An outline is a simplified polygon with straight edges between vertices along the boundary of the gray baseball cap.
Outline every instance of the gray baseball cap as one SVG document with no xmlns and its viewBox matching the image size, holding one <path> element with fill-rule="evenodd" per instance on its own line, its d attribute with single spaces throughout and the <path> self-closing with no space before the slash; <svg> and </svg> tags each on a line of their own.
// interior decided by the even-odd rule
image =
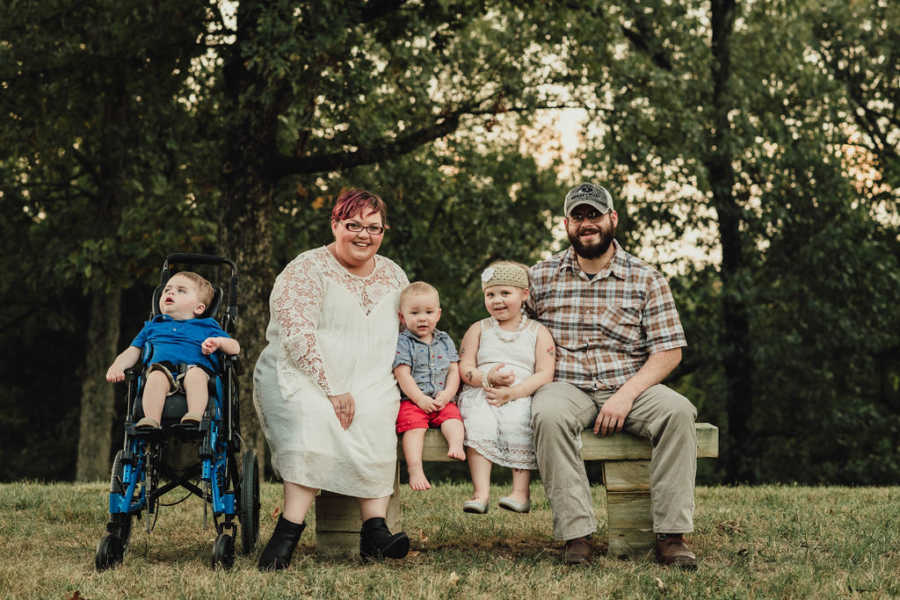
<svg viewBox="0 0 900 600">
<path fill-rule="evenodd" d="M 564 208 L 564 213 L 567 218 L 570 214 L 571 210 L 582 204 L 586 204 L 598 210 L 601 214 L 605 214 L 613 210 L 613 202 L 610 194 L 604 187 L 591 183 L 588 182 L 580 184 L 569 190 L 565 197 Z"/>
</svg>

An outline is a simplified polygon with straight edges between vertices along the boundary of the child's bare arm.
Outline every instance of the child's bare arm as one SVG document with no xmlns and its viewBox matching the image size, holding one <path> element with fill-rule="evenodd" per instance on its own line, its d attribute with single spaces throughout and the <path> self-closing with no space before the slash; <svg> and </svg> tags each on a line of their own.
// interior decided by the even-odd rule
<svg viewBox="0 0 900 600">
<path fill-rule="evenodd" d="M 477 322 L 468 329 L 461 342 L 459 354 L 460 358 L 458 365 L 459 374 L 462 382 L 474 387 L 483 387 L 485 373 L 480 372 L 477 368 L 477 355 L 480 343 L 480 324 Z"/>
<path fill-rule="evenodd" d="M 124 380 L 125 377 L 124 370 L 136 364 L 141 355 L 141 349 L 135 346 L 130 346 L 116 357 L 106 373 L 106 380 L 109 382 L 116 382 Z"/>
<path fill-rule="evenodd" d="M 493 405 L 501 405 L 515 399 L 530 396 L 541 386 L 552 381 L 555 369 L 555 344 L 548 330 L 543 325 L 539 326 L 535 348 L 535 372 L 521 382 L 513 386 L 488 390 L 486 394 L 489 403 Z"/>
<path fill-rule="evenodd" d="M 449 367 L 444 389 L 438 393 L 435 399 L 436 403 L 442 408 L 454 398 L 458 391 L 460 382 L 459 367 L 458 362 L 452 362 Z"/>
<path fill-rule="evenodd" d="M 217 350 L 220 350 L 227 355 L 235 355 L 240 353 L 240 345 L 234 338 L 226 337 L 209 337 L 202 342 L 201 347 L 203 354 L 211 354 Z"/>
<path fill-rule="evenodd" d="M 403 394 L 423 410 L 427 412 L 432 412 L 439 409 L 435 404 L 435 400 L 422 392 L 412 376 L 411 369 L 408 365 L 401 364 L 396 366 L 393 371 L 394 375 Z"/>
</svg>

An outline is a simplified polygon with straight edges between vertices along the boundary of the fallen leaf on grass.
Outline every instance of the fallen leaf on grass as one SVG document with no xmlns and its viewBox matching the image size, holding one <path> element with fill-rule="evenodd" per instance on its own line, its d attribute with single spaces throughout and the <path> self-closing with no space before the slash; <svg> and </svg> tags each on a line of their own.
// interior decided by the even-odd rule
<svg viewBox="0 0 900 600">
<path fill-rule="evenodd" d="M 451 586 L 455 586 L 458 582 L 460 578 L 460 576 L 454 571 L 452 572 L 451 572 L 448 579 L 449 579 L 449 583 Z"/>
<path fill-rule="evenodd" d="M 660 591 L 665 591 L 666 588 L 664 582 L 658 577 L 655 578 L 655 579 L 657 587 Z"/>
</svg>

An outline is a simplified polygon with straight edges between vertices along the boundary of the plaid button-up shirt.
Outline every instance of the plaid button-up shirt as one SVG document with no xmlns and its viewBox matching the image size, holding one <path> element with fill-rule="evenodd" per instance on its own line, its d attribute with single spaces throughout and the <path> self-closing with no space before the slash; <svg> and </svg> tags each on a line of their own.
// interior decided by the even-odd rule
<svg viewBox="0 0 900 600">
<path fill-rule="evenodd" d="M 686 340 L 669 286 L 660 273 L 639 259 L 628 253 L 614 239 L 615 253 L 609 266 L 591 278 L 581 270 L 572 247 L 533 266 L 530 270 L 530 292 L 528 307 L 549 330 L 557 346 L 555 381 L 567 382 L 585 390 L 616 390 L 636 373 L 653 353 L 686 346 Z"/>
</svg>

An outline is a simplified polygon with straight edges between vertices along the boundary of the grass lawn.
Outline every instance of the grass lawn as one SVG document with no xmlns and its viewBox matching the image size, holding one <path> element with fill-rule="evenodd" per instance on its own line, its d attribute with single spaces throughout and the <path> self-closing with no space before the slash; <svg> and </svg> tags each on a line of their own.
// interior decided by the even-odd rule
<svg viewBox="0 0 900 600">
<path fill-rule="evenodd" d="M 554 598 L 900 598 L 900 487 L 870 488 L 770 486 L 752 487 L 701 487 L 697 489 L 696 532 L 689 538 L 701 564 L 696 572 L 682 572 L 657 566 L 649 557 L 631 562 L 598 555 L 587 568 L 560 565 L 561 544 L 550 539 L 551 514 L 539 482 L 532 485 L 534 508 L 530 515 L 511 514 L 496 507 L 496 501 L 509 487 L 496 486 L 488 515 L 462 514 L 461 505 L 470 492 L 467 484 L 441 483 L 428 492 L 414 493 L 405 486 L 400 495 L 404 508 L 404 528 L 412 537 L 412 550 L 406 560 L 364 565 L 355 560 L 325 560 L 316 558 L 314 524 L 311 518 L 288 572 L 261 574 L 255 568 L 256 555 L 239 555 L 231 572 L 210 570 L 209 564 L 214 536 L 212 525 L 202 529 L 202 504 L 195 497 L 173 507 L 163 507 L 153 533 L 146 534 L 143 521 L 137 521 L 123 566 L 100 574 L 93 570 L 94 553 L 107 521 L 107 484 L 44 484 L 24 482 L 0 485 L 0 598 L 42 599 L 179 598 Z M 280 502 L 280 485 L 262 485 L 261 544 L 269 538 Z M 598 514 L 605 515 L 603 487 L 594 487 Z M 594 541 L 602 548 L 606 533 L 603 521 Z M 176 490 L 163 499 L 173 501 L 182 497 Z"/>
</svg>

